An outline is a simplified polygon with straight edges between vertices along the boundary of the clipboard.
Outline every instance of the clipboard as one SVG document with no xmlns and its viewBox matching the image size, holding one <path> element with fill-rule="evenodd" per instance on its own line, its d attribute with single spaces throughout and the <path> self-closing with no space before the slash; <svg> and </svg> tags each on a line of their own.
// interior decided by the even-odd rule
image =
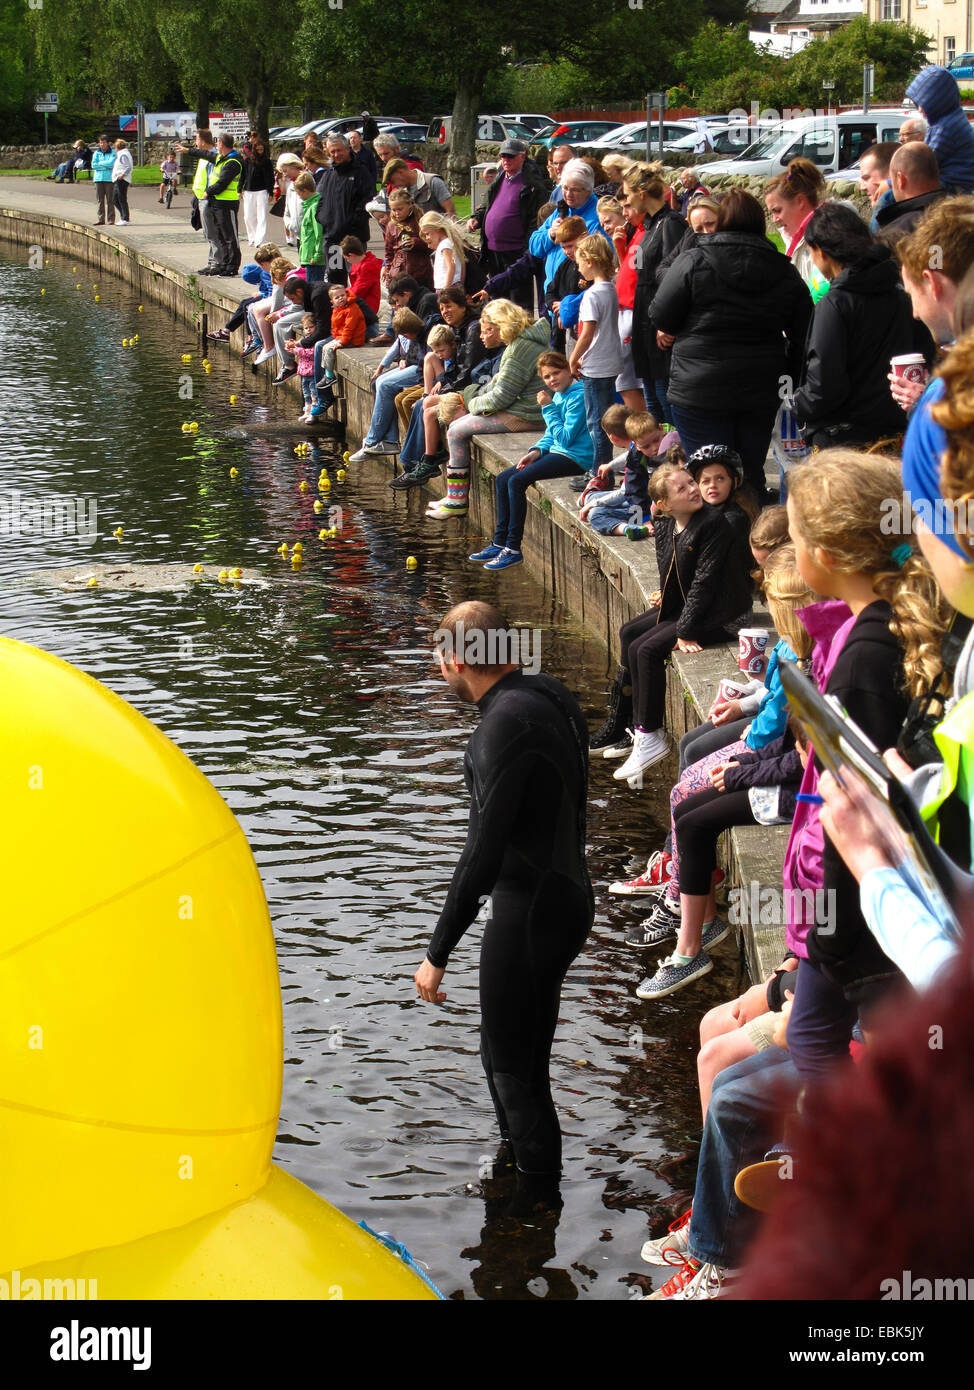
<svg viewBox="0 0 974 1390">
<path fill-rule="evenodd" d="M 929 906 L 960 934 L 959 913 L 965 904 L 968 912 L 974 893 L 974 876 L 960 870 L 933 839 L 906 788 L 890 770 L 875 745 L 852 720 L 835 697 L 820 692 L 811 679 L 792 662 L 784 662 L 778 671 L 791 707 L 806 730 L 821 766 L 832 773 L 844 787 L 854 786 L 866 794 L 857 798 L 869 815 L 892 864 L 908 870 L 929 900 Z"/>
</svg>

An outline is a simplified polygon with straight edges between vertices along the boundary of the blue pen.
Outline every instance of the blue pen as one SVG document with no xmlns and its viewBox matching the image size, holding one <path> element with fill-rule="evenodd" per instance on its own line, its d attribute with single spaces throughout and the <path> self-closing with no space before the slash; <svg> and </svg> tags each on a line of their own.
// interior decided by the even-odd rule
<svg viewBox="0 0 974 1390">
<path fill-rule="evenodd" d="M 824 798 L 817 794 L 808 794 L 798 793 L 796 796 L 796 802 L 820 806 L 824 804 Z"/>
</svg>

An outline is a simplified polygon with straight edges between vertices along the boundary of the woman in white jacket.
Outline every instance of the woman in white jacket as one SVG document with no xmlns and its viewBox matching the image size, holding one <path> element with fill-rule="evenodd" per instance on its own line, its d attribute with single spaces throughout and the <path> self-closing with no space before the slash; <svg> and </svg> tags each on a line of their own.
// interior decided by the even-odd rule
<svg viewBox="0 0 974 1390">
<path fill-rule="evenodd" d="M 286 245 L 297 245 L 300 239 L 300 229 L 303 211 L 303 202 L 294 190 L 294 180 L 304 169 L 304 164 L 298 156 L 292 153 L 286 153 L 279 156 L 276 165 L 276 170 L 285 191 L 285 204 L 284 215 Z"/>
<path fill-rule="evenodd" d="M 132 156 L 124 139 L 119 138 L 115 143 L 116 155 L 112 171 L 113 191 L 113 199 L 117 214 L 116 221 L 117 225 L 129 225 L 128 189 L 132 179 L 134 165 Z"/>
</svg>

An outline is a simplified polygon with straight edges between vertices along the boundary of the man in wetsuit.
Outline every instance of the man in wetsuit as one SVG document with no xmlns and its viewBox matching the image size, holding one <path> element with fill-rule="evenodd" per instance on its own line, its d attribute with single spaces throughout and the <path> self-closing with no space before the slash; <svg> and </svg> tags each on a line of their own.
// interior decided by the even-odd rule
<svg viewBox="0 0 974 1390">
<path fill-rule="evenodd" d="M 468 835 L 425 959 L 414 978 L 421 999 L 440 1003 L 446 996 L 439 988 L 450 954 L 489 896 L 490 904 L 480 959 L 481 1057 L 503 1137 L 512 1147 L 518 1175 L 518 1210 L 560 1206 L 561 1134 L 550 1090 L 549 1058 L 558 1016 L 562 980 L 586 939 L 593 920 L 593 896 L 585 859 L 588 727 L 574 698 L 559 681 L 543 674 L 527 675 L 511 661 L 513 632 L 490 604 L 471 602 L 458 605 L 445 617 L 435 638 L 443 677 L 463 701 L 477 704 L 482 720 L 468 742 L 463 771 L 471 799 Z"/>
</svg>

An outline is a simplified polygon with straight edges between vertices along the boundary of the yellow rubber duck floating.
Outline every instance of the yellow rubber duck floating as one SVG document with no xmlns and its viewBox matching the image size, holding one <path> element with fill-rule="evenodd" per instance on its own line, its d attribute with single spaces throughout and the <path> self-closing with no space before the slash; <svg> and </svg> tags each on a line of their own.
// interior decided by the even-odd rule
<svg viewBox="0 0 974 1390">
<path fill-rule="evenodd" d="M 230 405 L 236 405 L 238 402 L 238 397 L 235 395 L 230 395 L 229 400 Z"/>
<path fill-rule="evenodd" d="M 121 540 L 124 534 L 122 526 L 118 526 L 112 534 L 117 540 Z"/>
<path fill-rule="evenodd" d="M 303 553 L 303 543 L 299 541 L 293 545 L 293 552 L 299 555 Z"/>
<path fill-rule="evenodd" d="M 341 484 L 345 482 L 348 474 L 344 468 L 337 471 L 336 476 L 338 483 Z"/>
<path fill-rule="evenodd" d="M 199 563 L 195 563 L 193 569 L 194 574 L 198 575 L 204 573 L 204 566 Z"/>
<path fill-rule="evenodd" d="M 85 1279 L 89 1296 L 108 1299 L 430 1299 L 430 1286 L 374 1238 L 271 1161 L 280 1108 L 283 1053 L 281 997 L 273 933 L 256 865 L 242 831 L 220 796 L 179 749 L 112 691 L 46 652 L 0 637 L 4 697 L 0 752 L 4 766 L 26 769 L 6 790 L 4 915 L 0 927 L 0 1143 L 7 1179 L 0 1187 L 0 1275 L 8 1280 Z M 37 877 L 57 842 L 60 872 Z"/>
<path fill-rule="evenodd" d="M 299 492 L 303 493 L 307 493 L 309 490 L 309 485 L 307 481 L 303 480 L 299 483 L 298 488 Z"/>
<path fill-rule="evenodd" d="M 238 471 L 235 467 L 231 467 L 229 471 L 229 475 L 232 479 L 238 477 Z"/>
<path fill-rule="evenodd" d="M 287 543 L 282 543 L 278 548 L 278 553 L 285 557 L 289 552 L 289 547 Z"/>
<path fill-rule="evenodd" d="M 418 560 L 413 555 L 406 558 L 406 569 L 409 571 L 415 571 L 418 567 Z"/>
<path fill-rule="evenodd" d="M 145 311 L 143 310 L 143 306 L 144 305 L 140 304 L 137 307 L 137 311 L 141 313 L 141 312 Z"/>
<path fill-rule="evenodd" d="M 191 363 L 192 359 L 191 354 L 187 353 L 183 353 L 181 356 L 181 363 L 186 364 Z"/>
<path fill-rule="evenodd" d="M 313 505 L 313 510 L 315 514 L 320 514 L 323 509 L 323 504 L 321 501 L 316 499 Z"/>
</svg>

